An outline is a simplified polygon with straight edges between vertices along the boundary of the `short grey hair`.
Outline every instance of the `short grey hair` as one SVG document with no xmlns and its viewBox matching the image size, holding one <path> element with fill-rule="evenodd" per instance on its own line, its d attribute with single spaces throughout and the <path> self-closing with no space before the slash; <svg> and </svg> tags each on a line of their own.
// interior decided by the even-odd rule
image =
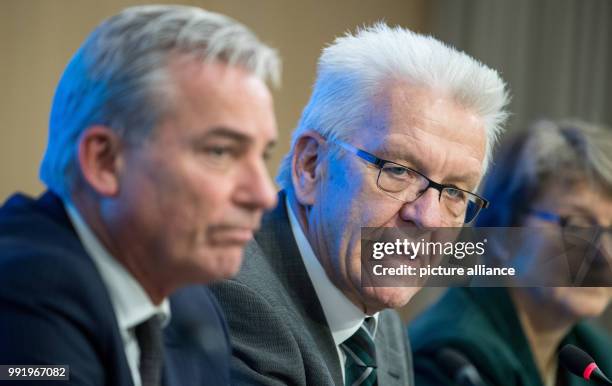
<svg viewBox="0 0 612 386">
<path fill-rule="evenodd" d="M 283 189 L 292 186 L 291 165 L 296 140 L 307 130 L 314 130 L 327 139 L 348 140 L 354 136 L 373 107 L 375 95 L 379 95 L 390 82 L 406 82 L 411 85 L 447 90 L 457 102 L 477 113 L 483 119 L 487 135 L 487 142 L 483 170 L 487 167 L 492 150 L 508 114 L 505 110 L 509 98 L 505 83 L 496 72 L 469 56 L 429 36 L 420 35 L 402 27 L 392 28 L 382 22 L 372 26 L 358 29 L 355 34 L 350 33 L 338 38 L 324 50 L 319 60 L 317 77 L 311 97 L 292 136 L 291 149 L 281 163 L 276 181 Z"/>
<path fill-rule="evenodd" d="M 275 50 L 261 43 L 251 31 L 241 24 L 223 15 L 188 6 L 152 5 L 128 8 L 106 20 L 92 32 L 68 64 L 57 87 L 50 117 L 48 145 L 40 168 L 40 178 L 53 191 L 65 198 L 69 198 L 79 172 L 76 158 L 78 138 L 85 129 L 96 124 L 109 126 L 124 139 L 133 143 L 142 142 L 155 126 L 173 108 L 173 89 L 166 66 L 175 54 L 203 61 L 221 61 L 230 65 L 240 66 L 265 81 L 278 85 L 280 77 L 280 60 Z"/>
<path fill-rule="evenodd" d="M 570 187 L 585 182 L 591 187 L 597 189 L 612 198 L 612 128 L 585 122 L 577 119 L 568 119 L 559 121 L 541 120 L 534 123 L 528 129 L 519 131 L 505 142 L 484 184 L 483 195 L 492 198 L 490 207 L 479 216 L 476 225 L 487 227 L 503 227 L 518 226 L 526 212 L 530 210 L 533 204 L 551 185 L 560 184 Z"/>
<path fill-rule="evenodd" d="M 603 190 L 612 196 L 612 129 L 575 119 L 570 119 L 557 122 L 543 120 L 538 122 L 531 128 L 529 137 L 522 153 L 521 163 L 530 182 L 554 179 L 559 180 L 563 179 L 569 182 L 586 182 Z"/>
</svg>

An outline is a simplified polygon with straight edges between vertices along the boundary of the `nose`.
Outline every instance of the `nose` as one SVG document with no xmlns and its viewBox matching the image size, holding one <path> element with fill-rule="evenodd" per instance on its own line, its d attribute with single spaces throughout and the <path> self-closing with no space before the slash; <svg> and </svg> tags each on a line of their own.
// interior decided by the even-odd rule
<svg viewBox="0 0 612 386">
<path fill-rule="evenodd" d="M 425 191 L 419 198 L 411 202 L 403 204 L 400 210 L 400 218 L 404 221 L 413 223 L 420 228 L 424 228 L 443 227 L 443 221 L 442 210 L 439 198 L 439 193 L 436 189 L 430 188 Z"/>
<path fill-rule="evenodd" d="M 246 167 L 241 174 L 238 189 L 235 196 L 236 201 L 241 205 L 253 210 L 270 210 L 276 206 L 277 200 L 276 189 L 271 179 L 264 162 L 262 161 L 257 161 L 249 167 Z"/>
</svg>

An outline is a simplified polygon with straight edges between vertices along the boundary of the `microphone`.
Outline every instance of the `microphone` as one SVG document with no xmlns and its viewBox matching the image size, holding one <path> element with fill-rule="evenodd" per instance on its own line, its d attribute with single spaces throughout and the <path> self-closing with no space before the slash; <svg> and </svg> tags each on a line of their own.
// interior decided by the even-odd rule
<svg viewBox="0 0 612 386">
<path fill-rule="evenodd" d="M 559 360 L 563 367 L 573 374 L 583 378 L 588 381 L 591 381 L 598 385 L 608 385 L 612 386 L 612 381 L 609 380 L 599 368 L 591 356 L 579 348 L 570 344 L 566 344 L 561 350 L 559 354 Z"/>
<path fill-rule="evenodd" d="M 443 348 L 436 354 L 436 361 L 448 376 L 453 379 L 456 384 L 462 386 L 486 386 L 475 366 L 461 353 L 455 349 L 447 348 Z"/>
</svg>

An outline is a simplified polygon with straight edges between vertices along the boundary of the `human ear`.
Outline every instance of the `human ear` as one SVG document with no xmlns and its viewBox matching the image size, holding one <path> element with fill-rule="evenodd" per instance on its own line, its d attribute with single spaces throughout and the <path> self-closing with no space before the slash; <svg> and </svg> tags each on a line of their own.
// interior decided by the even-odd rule
<svg viewBox="0 0 612 386">
<path fill-rule="evenodd" d="M 81 134 L 78 144 L 78 163 L 83 177 L 93 190 L 104 196 L 115 196 L 119 191 L 119 180 L 118 171 L 121 161 L 121 140 L 117 134 L 111 129 L 105 126 L 98 125 L 89 127 Z"/>
<path fill-rule="evenodd" d="M 316 196 L 317 186 L 321 178 L 321 173 L 322 149 L 326 146 L 325 139 L 317 133 L 309 131 L 301 135 L 297 140 L 295 144 L 292 161 L 292 181 L 296 197 L 299 203 L 303 205 L 310 205 L 314 204 Z"/>
</svg>

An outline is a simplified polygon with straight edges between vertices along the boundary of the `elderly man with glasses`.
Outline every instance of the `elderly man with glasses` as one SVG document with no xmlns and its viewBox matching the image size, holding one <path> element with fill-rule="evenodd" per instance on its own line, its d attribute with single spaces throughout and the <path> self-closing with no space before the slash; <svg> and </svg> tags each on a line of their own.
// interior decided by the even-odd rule
<svg viewBox="0 0 612 386">
<path fill-rule="evenodd" d="M 282 163 L 277 181 L 282 188 L 277 208 L 263 218 L 262 227 L 246 250 L 246 263 L 237 277 L 212 288 L 228 317 L 233 343 L 232 377 L 235 384 L 291 385 L 413 385 L 410 350 L 396 308 L 405 305 L 419 288 L 366 287 L 361 282 L 361 227 L 455 227 L 471 221 L 488 202 L 474 193 L 485 170 L 492 147 L 506 116 L 507 90 L 497 73 L 473 59 L 436 40 L 404 29 L 378 24 L 339 38 L 324 50 L 319 62 L 317 80 L 310 100 L 293 135 L 291 150 Z"/>
</svg>

